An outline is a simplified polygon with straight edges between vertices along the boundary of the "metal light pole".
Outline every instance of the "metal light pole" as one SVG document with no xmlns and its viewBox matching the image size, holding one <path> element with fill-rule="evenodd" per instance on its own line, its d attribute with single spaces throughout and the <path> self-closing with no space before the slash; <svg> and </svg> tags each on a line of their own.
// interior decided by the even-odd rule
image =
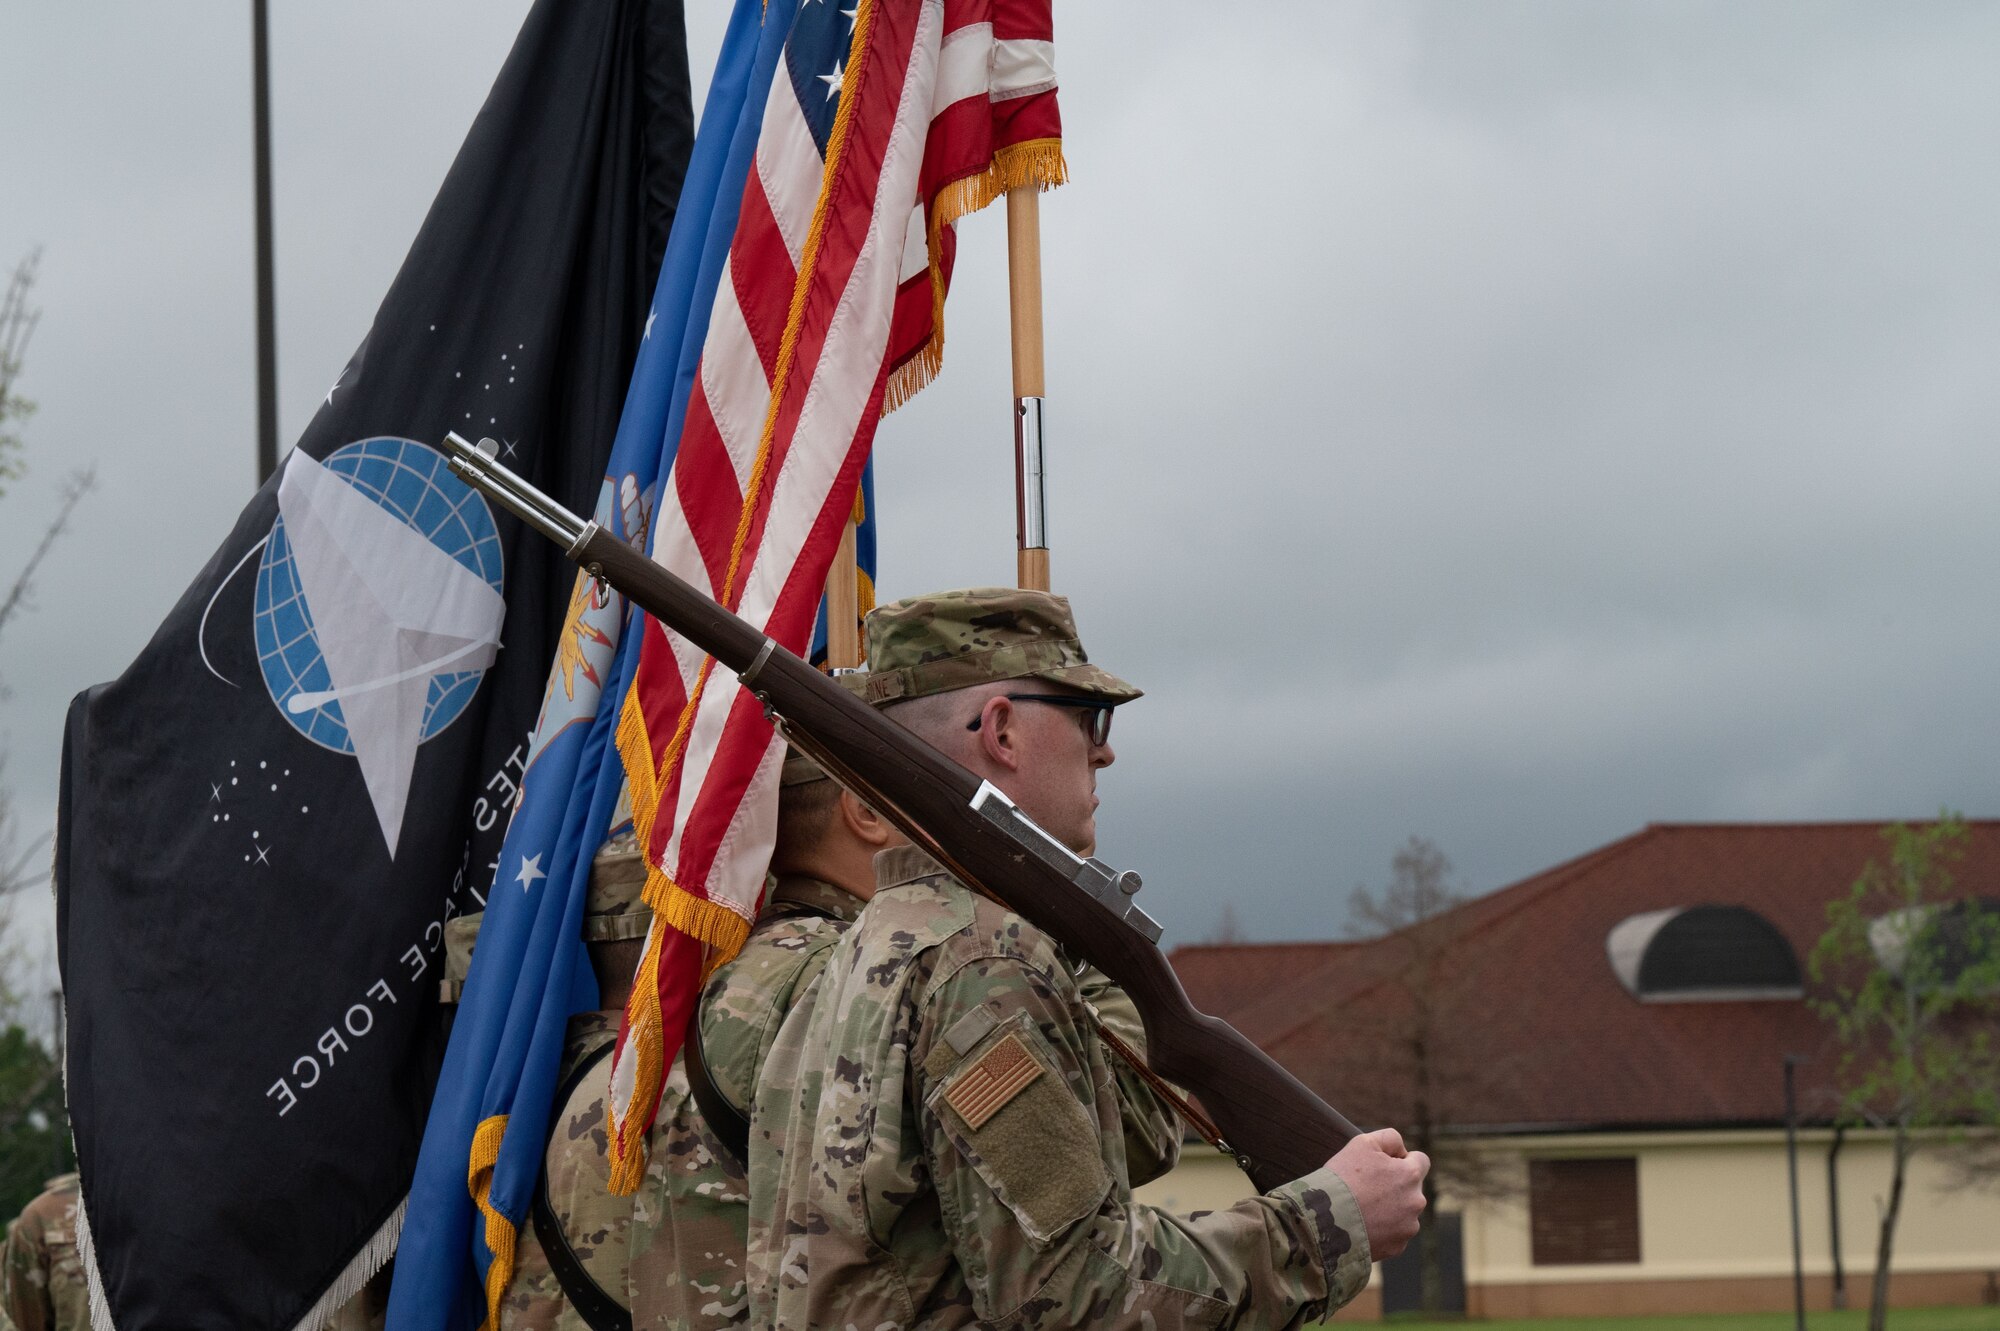
<svg viewBox="0 0 2000 1331">
<path fill-rule="evenodd" d="M 267 1 L 252 0 L 253 36 L 253 116 L 257 310 L 258 404 L 257 474 L 259 486 L 271 476 L 276 467 L 278 423 L 277 418 L 275 345 Z"/>
<path fill-rule="evenodd" d="M 1831 1302 L 1834 1310 L 1845 1310 L 1846 1298 L 1840 1214 L 1838 1162 L 1846 1130 L 1845 1123 L 1837 1123 L 1827 1157 L 1827 1171 L 1830 1250 L 1832 1261 L 1832 1281 Z"/>
<path fill-rule="evenodd" d="M 1783 1057 L 1786 1139 L 1790 1200 L 1795 1320 L 1796 1331 L 1806 1331 L 1799 1190 L 1797 1160 L 1797 1119 L 1795 1089 L 1795 1067 L 1805 1060 L 1803 1055 L 1787 1054 Z"/>
</svg>

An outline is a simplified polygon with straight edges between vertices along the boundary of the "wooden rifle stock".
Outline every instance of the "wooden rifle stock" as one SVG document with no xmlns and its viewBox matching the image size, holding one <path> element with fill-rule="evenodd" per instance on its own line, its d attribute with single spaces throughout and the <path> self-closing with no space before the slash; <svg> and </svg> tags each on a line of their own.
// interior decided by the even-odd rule
<svg viewBox="0 0 2000 1331">
<path fill-rule="evenodd" d="M 1242 1168 L 1263 1191 L 1317 1169 L 1359 1130 L 1227 1023 L 1196 1011 L 1158 946 L 1123 915 L 1077 884 L 1082 864 L 1030 825 L 978 778 L 711 599 L 601 528 L 571 515 L 455 436 L 449 444 L 455 471 L 559 542 L 568 542 L 570 558 L 735 673 L 781 722 L 786 735 L 971 886 L 981 888 L 1054 939 L 1071 956 L 1097 967 L 1133 999 L 1147 1031 L 1147 1061 L 1158 1074 L 1196 1094 Z"/>
</svg>

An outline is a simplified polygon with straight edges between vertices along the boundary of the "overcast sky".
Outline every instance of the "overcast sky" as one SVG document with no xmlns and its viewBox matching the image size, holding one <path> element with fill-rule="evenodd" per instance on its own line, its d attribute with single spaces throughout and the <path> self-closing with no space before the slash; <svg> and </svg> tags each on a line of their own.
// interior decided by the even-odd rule
<svg viewBox="0 0 2000 1331">
<path fill-rule="evenodd" d="M 1044 200 L 1054 584 L 1073 598 L 1092 655 L 1150 693 L 1120 717 L 1101 824 L 1106 856 L 1142 872 L 1172 942 L 1211 933 L 1226 902 L 1255 939 L 1334 934 L 1351 887 L 1385 880 L 1391 853 L 1412 833 L 1438 841 L 1470 891 L 1496 888 L 1660 820 L 1812 820 L 1993 813 L 2000 388 L 2000 7 L 1982 4 L 1307 3 L 1070 5 L 1057 8 L 1069 185 Z M 94 462 L 100 477 L 26 616 L 0 638 L 0 745 L 25 830 L 51 825 L 62 714 L 74 691 L 120 673 L 223 537 L 253 487 L 255 396 L 248 5 L 240 3 L 0 4 L 0 264 L 42 245 L 41 322 L 20 387 L 42 407 L 27 427 L 32 475 L 0 501 L 0 575 L 22 564 L 67 469 Z M 522 2 L 272 7 L 280 427 L 288 445 L 358 343 L 509 44 Z M 964 225 L 942 379 L 882 426 L 877 451 L 884 597 L 1014 577 L 1003 222 L 997 209 Z M 689 0 L 698 95 L 725 16 L 720 0 Z M 48 948 L 45 904 L 26 921 Z"/>
</svg>

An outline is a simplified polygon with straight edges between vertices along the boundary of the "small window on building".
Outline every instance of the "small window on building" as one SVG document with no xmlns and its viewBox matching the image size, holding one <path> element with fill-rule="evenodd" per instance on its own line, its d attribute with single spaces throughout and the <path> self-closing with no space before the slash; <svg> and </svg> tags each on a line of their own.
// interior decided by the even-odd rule
<svg viewBox="0 0 2000 1331">
<path fill-rule="evenodd" d="M 1616 1158 L 1531 1160 L 1529 1166 L 1532 1263 L 1538 1265 L 1637 1263 L 1640 1259 L 1636 1158 Z"/>
<path fill-rule="evenodd" d="M 1607 957 L 1621 984 L 1641 1002 L 1796 1001 L 1803 993 L 1801 969 L 1789 941 L 1769 920 L 1743 906 L 1712 904 L 1645 912 L 1622 920 L 1606 936 Z"/>
<path fill-rule="evenodd" d="M 1878 961 L 1899 980 L 1907 978 L 1922 990 L 1956 984 L 1967 969 L 1991 955 L 1996 934 L 2000 932 L 2000 897 L 1977 897 L 1938 903 L 1931 903 L 1897 910 L 1871 920 L 1868 931 L 1869 942 Z"/>
</svg>

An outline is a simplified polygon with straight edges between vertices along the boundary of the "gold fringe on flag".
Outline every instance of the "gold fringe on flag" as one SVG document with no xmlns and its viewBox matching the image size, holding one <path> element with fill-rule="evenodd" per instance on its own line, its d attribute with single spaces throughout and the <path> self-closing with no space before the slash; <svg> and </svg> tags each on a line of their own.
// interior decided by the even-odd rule
<svg viewBox="0 0 2000 1331">
<path fill-rule="evenodd" d="M 664 928 L 672 927 L 707 945 L 703 977 L 736 955 L 748 935 L 751 921 L 733 909 L 675 884 L 661 865 L 665 847 L 655 844 L 661 792 L 670 787 L 714 665 L 713 658 L 705 658 L 666 750 L 655 767 L 651 737 L 635 690 L 628 691 L 615 740 L 631 786 L 635 826 L 648 868 L 642 898 L 656 914 L 626 1013 L 633 1046 L 618 1053 L 638 1060 L 630 1103 L 622 1107 L 611 1096 L 610 1185 L 614 1194 L 631 1195 L 643 1177 L 646 1160 L 644 1127 L 656 1111 L 664 1069 L 664 1048 L 657 976 Z M 736 581 L 769 466 L 777 418 L 795 362 L 803 311 L 823 244 L 832 189 L 845 162 L 857 91 L 865 74 L 875 0 L 860 0 L 818 200 L 803 250 L 776 362 L 758 449 L 744 495 L 721 600 L 734 610 Z"/>
<path fill-rule="evenodd" d="M 480 1331 L 498 1331 L 500 1323 L 499 1306 L 511 1279 L 515 1263 L 517 1234 L 515 1224 L 493 1206 L 490 1199 L 492 1177 L 508 1122 L 508 1115 L 502 1114 L 484 1119 L 476 1130 L 471 1149 L 468 1185 L 477 1207 L 484 1217 L 484 1241 L 492 1256 L 485 1285 L 487 1312 Z"/>
<path fill-rule="evenodd" d="M 909 401 L 933 380 L 943 364 L 945 287 L 941 263 L 943 230 L 965 216 L 981 210 L 1013 190 L 1032 186 L 1043 192 L 1067 182 L 1068 175 L 1060 138 L 1027 140 L 1000 149 L 984 172 L 965 177 L 943 187 L 929 211 L 927 243 L 932 300 L 932 329 L 930 339 L 918 353 L 893 372 L 885 390 L 882 412 L 885 416 Z"/>
<path fill-rule="evenodd" d="M 628 1196 L 635 1193 L 644 1173 L 647 1157 L 644 1147 L 641 1107 L 657 1101 L 657 1092 L 649 1097 L 645 1087 L 656 1086 L 662 1074 L 658 977 L 663 924 L 657 916 L 649 931 L 647 946 L 628 1001 L 626 1023 L 633 1035 L 629 1047 L 617 1051 L 617 1058 L 636 1058 L 631 1102 L 621 1122 L 614 1088 L 607 1098 L 609 1187 L 613 1195 Z"/>
</svg>

